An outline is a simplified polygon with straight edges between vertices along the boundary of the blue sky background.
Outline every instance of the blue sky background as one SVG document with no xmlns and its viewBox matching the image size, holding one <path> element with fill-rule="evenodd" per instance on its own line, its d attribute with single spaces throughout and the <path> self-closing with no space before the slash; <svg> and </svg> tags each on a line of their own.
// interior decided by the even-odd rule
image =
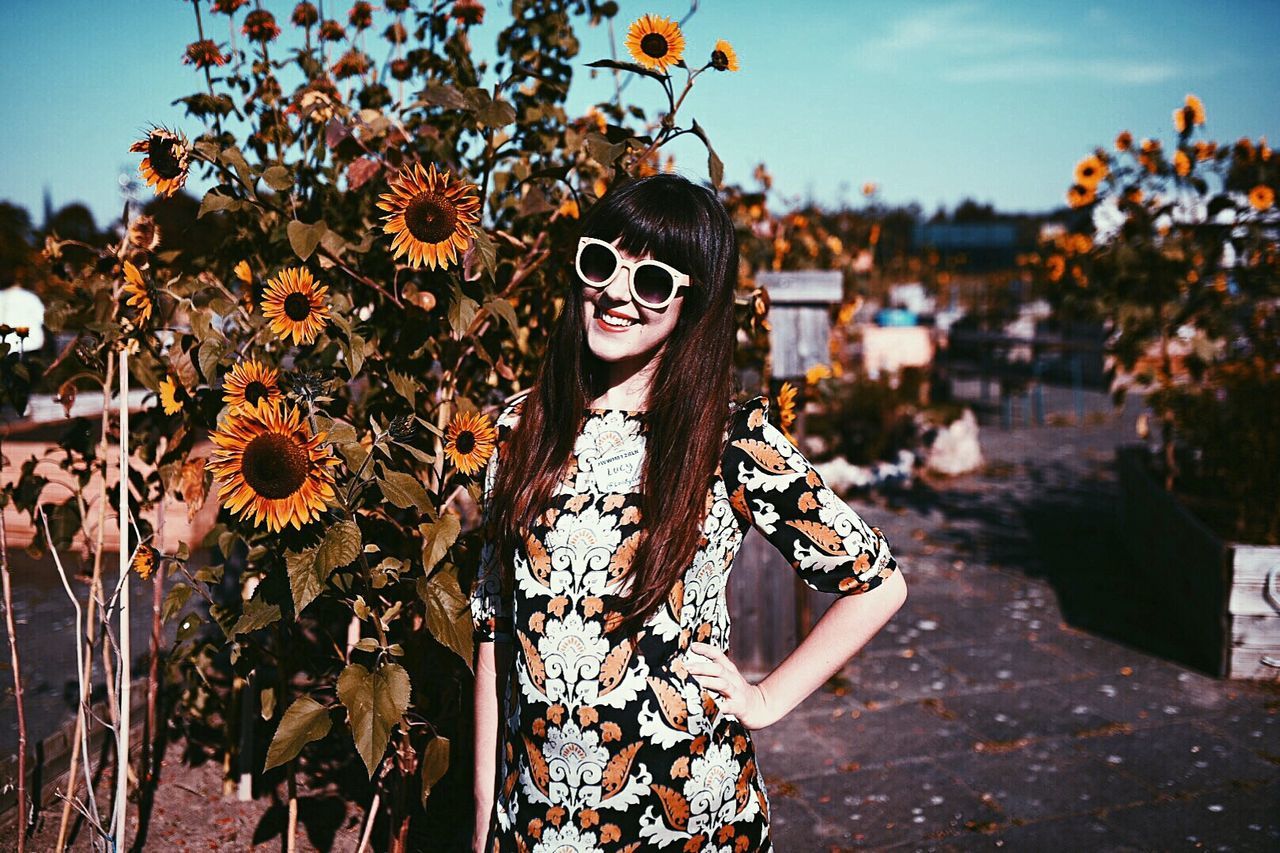
<svg viewBox="0 0 1280 853">
<path fill-rule="evenodd" d="M 742 58 L 742 72 L 702 75 L 681 111 L 682 124 L 695 117 L 710 133 L 731 181 L 747 182 L 756 163 L 766 162 L 780 196 L 835 204 L 843 198 L 856 202 L 862 182 L 875 181 L 889 203 L 919 202 L 929 211 L 970 196 L 1008 210 L 1040 210 L 1058 206 L 1076 160 L 1123 129 L 1172 141 L 1170 114 L 1190 91 L 1206 102 L 1208 137 L 1231 141 L 1242 135 L 1280 141 L 1280 5 L 1267 1 L 1216 4 L 1184 1 L 1081 4 L 1054 2 L 758 2 L 754 0 L 705 0 L 684 28 L 690 59 L 707 54 L 718 37 L 730 40 Z M 176 0 L 67 0 L 49 3 L 7 2 L 0 37 L 0 84 L 10 120 L 0 123 L 0 196 L 29 207 L 38 225 L 46 186 L 56 207 L 74 200 L 87 202 L 101 225 L 120 214 L 122 173 L 135 173 L 139 157 L 126 149 L 152 123 L 176 125 L 195 137 L 202 127 L 169 102 L 199 89 L 203 77 L 180 58 L 196 31 L 190 4 Z M 568 109 L 575 114 L 612 93 L 611 79 L 583 67 L 574 82 Z M 617 30 L 620 52 L 627 23 L 647 11 L 682 18 L 689 2 L 621 2 Z M 509 3 L 489 2 L 486 23 L 471 32 L 477 54 L 492 55 L 494 38 L 509 16 Z M 705 155 L 691 136 L 672 145 L 680 172 L 704 179 Z M 609 56 L 606 29 L 581 27 L 582 63 Z M 664 102 L 655 82 L 638 78 L 624 95 L 654 111 Z M 226 17 L 212 15 L 202 4 L 208 35 L 225 43 L 229 40 Z M 265 2 L 292 40 L 291 3 Z M 344 21 L 350 2 L 326 2 L 326 14 Z M 381 19 L 368 44 L 376 59 L 382 59 Z"/>
</svg>

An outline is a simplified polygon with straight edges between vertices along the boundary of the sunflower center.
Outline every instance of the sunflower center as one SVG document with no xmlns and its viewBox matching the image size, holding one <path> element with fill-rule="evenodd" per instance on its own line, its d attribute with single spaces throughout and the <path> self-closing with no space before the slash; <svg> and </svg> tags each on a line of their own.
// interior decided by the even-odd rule
<svg viewBox="0 0 1280 853">
<path fill-rule="evenodd" d="M 457 226 L 457 212 L 454 206 L 439 196 L 431 192 L 420 192 L 411 199 L 404 211 L 405 226 L 412 236 L 425 243 L 438 243 L 447 240 L 454 232 Z"/>
<path fill-rule="evenodd" d="M 247 484 L 257 493 L 266 499 L 282 499 L 294 495 L 306 480 L 309 467 L 309 458 L 305 449 L 288 436 L 278 433 L 264 433 L 250 441 L 243 451 L 241 472 Z"/>
<path fill-rule="evenodd" d="M 254 381 L 246 385 L 244 392 L 244 399 L 251 405 L 256 406 L 259 401 L 269 397 L 269 389 L 262 382 Z"/>
<path fill-rule="evenodd" d="M 640 46 L 643 53 L 653 58 L 661 58 L 667 55 L 669 48 L 668 42 L 666 38 L 660 34 L 656 33 L 648 33 L 640 40 Z"/>
<path fill-rule="evenodd" d="M 176 152 L 176 140 L 158 136 L 152 136 L 148 148 L 148 153 L 151 169 L 163 179 L 172 179 L 178 177 L 183 171 Z"/>
<path fill-rule="evenodd" d="M 455 441 L 455 447 L 457 452 L 462 455 L 466 455 L 472 453 L 476 447 L 477 442 L 473 433 L 469 431 L 463 431 L 458 434 Z"/>
<path fill-rule="evenodd" d="M 727 55 L 722 51 L 716 50 L 712 52 L 712 64 L 715 69 L 727 69 L 729 64 Z"/>
<path fill-rule="evenodd" d="M 298 292 L 292 292 L 283 300 L 283 308 L 286 315 L 295 322 L 300 322 L 307 319 L 311 313 L 311 301 L 305 294 Z"/>
</svg>

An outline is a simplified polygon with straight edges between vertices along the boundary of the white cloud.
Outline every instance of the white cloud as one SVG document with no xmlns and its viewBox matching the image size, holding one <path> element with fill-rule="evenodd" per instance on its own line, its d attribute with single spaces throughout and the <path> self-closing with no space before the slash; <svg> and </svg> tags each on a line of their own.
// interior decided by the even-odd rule
<svg viewBox="0 0 1280 853">
<path fill-rule="evenodd" d="M 1135 57 L 1130 49 L 1117 58 L 1069 56 L 1063 34 L 1052 29 L 997 20 L 1003 9 L 976 2 L 957 2 L 910 12 L 892 22 L 883 34 L 869 39 L 857 49 L 856 57 L 866 67 L 882 73 L 941 66 L 940 79 L 961 84 L 999 82 L 1062 80 L 1085 80 L 1134 85 L 1165 82 L 1186 71 L 1165 60 Z M 1089 16 L 1096 24 L 1105 11 L 1095 6 Z M 1108 35 L 1121 39 L 1124 34 L 1112 32 Z"/>
</svg>

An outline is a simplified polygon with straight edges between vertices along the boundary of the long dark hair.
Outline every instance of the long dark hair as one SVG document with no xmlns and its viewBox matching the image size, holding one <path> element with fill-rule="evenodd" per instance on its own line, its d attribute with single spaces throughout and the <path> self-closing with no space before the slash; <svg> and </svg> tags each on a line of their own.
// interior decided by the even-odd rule
<svg viewBox="0 0 1280 853">
<path fill-rule="evenodd" d="M 682 288 L 683 302 L 674 328 L 660 347 L 649 396 L 647 452 L 640 487 L 643 530 L 623 577 L 633 581 L 626 595 L 606 597 L 606 631 L 629 638 L 634 649 L 638 630 L 669 596 L 699 547 L 712 483 L 721 455 L 729 401 L 737 392 L 733 361 L 736 338 L 734 299 L 740 266 L 734 225 L 715 193 L 676 174 L 661 173 L 613 187 L 581 218 L 580 235 L 613 241 L 632 256 L 647 254 L 690 274 L 692 287 Z M 547 352 L 535 380 L 523 402 L 519 420 L 503 451 L 490 498 L 491 535 L 497 538 L 505 594 L 513 589 L 511 556 L 518 542 L 524 541 L 562 479 L 588 404 L 606 391 L 607 366 L 591 352 L 586 340 L 584 295 L 572 266 L 567 266 L 565 304 L 549 337 Z"/>
</svg>

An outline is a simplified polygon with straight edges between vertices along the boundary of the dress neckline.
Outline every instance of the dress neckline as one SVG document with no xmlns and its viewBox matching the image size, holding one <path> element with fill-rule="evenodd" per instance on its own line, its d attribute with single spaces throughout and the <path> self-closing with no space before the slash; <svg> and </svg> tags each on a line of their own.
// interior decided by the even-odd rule
<svg viewBox="0 0 1280 853">
<path fill-rule="evenodd" d="M 648 415 L 648 410 L 631 409 L 584 406 L 584 411 L 589 413 L 600 414 L 605 414 L 615 412 L 619 412 L 629 415 Z"/>
</svg>

